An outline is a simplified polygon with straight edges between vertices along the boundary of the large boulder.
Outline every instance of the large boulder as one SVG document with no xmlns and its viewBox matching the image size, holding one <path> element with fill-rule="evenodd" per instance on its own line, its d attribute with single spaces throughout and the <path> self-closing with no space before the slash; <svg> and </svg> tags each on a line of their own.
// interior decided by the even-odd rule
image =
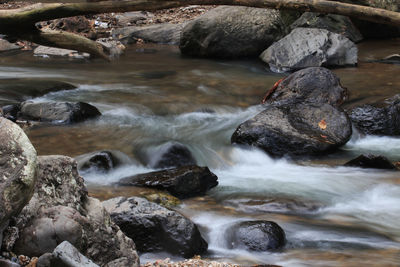
<svg viewBox="0 0 400 267">
<path fill-rule="evenodd" d="M 149 167 L 157 169 L 162 169 L 176 167 L 187 166 L 192 165 L 196 165 L 197 163 L 189 149 L 184 145 L 180 143 L 176 142 L 168 142 L 159 146 L 151 147 L 144 153 L 143 160 Z"/>
<path fill-rule="evenodd" d="M 76 163 L 71 157 L 60 156 L 39 157 L 39 178 L 35 187 L 35 192 L 28 204 L 15 219 L 15 225 L 19 231 L 18 236 L 12 249 L 19 254 L 38 257 L 45 253 L 50 253 L 63 241 L 67 240 L 76 247 L 79 251 L 99 265 L 114 266 L 110 264 L 116 261 L 122 262 L 122 266 L 138 266 L 138 258 L 133 241 L 122 233 L 117 225 L 112 222 L 110 216 L 98 200 L 87 196 L 87 191 L 82 178 L 78 173 Z"/>
<path fill-rule="evenodd" d="M 78 164 L 78 169 L 81 171 L 85 171 L 92 170 L 106 172 L 118 167 L 129 164 L 133 163 L 132 159 L 127 155 L 122 152 L 114 150 L 105 150 L 101 151 L 96 151 L 81 155 L 80 155 L 75 158 Z"/>
<path fill-rule="evenodd" d="M 285 232 L 279 225 L 274 222 L 270 221 L 245 221 L 234 224 L 226 230 L 226 234 L 227 243 L 230 248 L 237 248 L 249 250 L 254 251 L 268 251 L 280 249 L 285 245 Z"/>
<path fill-rule="evenodd" d="M 220 58 L 255 57 L 275 41 L 280 39 L 283 35 L 285 30 L 285 26 L 278 11 L 262 8 L 240 7 L 220 6 L 195 19 L 187 24 L 183 29 L 180 41 L 180 49 L 183 54 L 192 56 Z"/>
<path fill-rule="evenodd" d="M 24 119 L 36 121 L 46 122 L 53 123 L 60 123 L 62 124 L 80 122 L 89 119 L 94 118 L 101 115 L 101 114 L 97 108 L 89 104 L 82 102 L 73 103 L 67 102 L 40 102 L 24 101 L 20 106 L 19 118 Z"/>
<path fill-rule="evenodd" d="M 353 124 L 360 132 L 364 134 L 397 136 L 400 135 L 400 94 L 395 99 L 387 105 L 382 107 L 378 107 L 370 105 L 365 105 L 358 107 L 354 108 L 349 115 L 351 119 Z"/>
<path fill-rule="evenodd" d="M 165 44 L 179 45 L 180 37 L 182 30 L 187 23 L 177 24 L 163 23 L 165 24 L 159 24 L 147 26 L 134 26 L 115 29 L 112 31 L 113 36 L 125 44 L 136 43 L 137 40 L 140 39 L 144 40 L 145 42 Z"/>
<path fill-rule="evenodd" d="M 191 165 L 193 166 L 187 166 L 159 171 L 135 175 L 135 176 L 123 178 L 118 183 L 118 185 L 127 186 L 138 186 L 149 187 L 168 191 L 173 195 L 181 199 L 205 194 L 210 189 L 218 185 L 218 177 L 209 170 L 208 167 L 202 167 Z"/>
<path fill-rule="evenodd" d="M 383 156 L 377 156 L 369 154 L 367 155 L 361 155 L 356 158 L 349 161 L 344 164 L 344 166 L 355 167 L 365 168 L 384 169 L 393 170 L 397 170 L 397 167 L 385 157 Z"/>
<path fill-rule="evenodd" d="M 270 95 L 266 98 L 266 103 L 283 104 L 308 103 L 317 104 L 324 104 L 326 103 L 335 106 L 339 106 L 347 99 L 348 95 L 347 89 L 341 86 L 339 78 L 331 71 L 322 67 L 311 67 L 296 72 L 284 78 Z"/>
<path fill-rule="evenodd" d="M 133 197 L 129 198 L 121 197 L 117 197 L 103 202 L 103 205 L 111 215 L 112 220 L 118 225 L 125 234 L 134 240 L 139 251 L 144 252 L 151 252 L 164 251 L 187 258 L 204 253 L 207 249 L 207 243 L 201 236 L 197 226 L 188 219 L 178 213 L 146 200 L 142 198 Z"/>
<path fill-rule="evenodd" d="M 296 70 L 308 67 L 329 66 L 353 66 L 357 64 L 358 50 L 356 45 L 343 35 L 337 34 L 324 29 L 306 28 L 296 28 L 289 34 L 266 49 L 260 56 L 263 61 L 269 64 L 271 70 L 275 72 L 284 72 Z"/>
<path fill-rule="evenodd" d="M 2 233 L 12 216 L 16 216 L 29 201 L 32 196 L 37 177 L 37 156 L 36 151 L 22 129 L 17 125 L 7 119 L 0 117 L 0 191 L 0 242 L 2 242 Z"/>
<path fill-rule="evenodd" d="M 352 132 L 351 123 L 346 113 L 339 109 L 328 104 L 317 105 L 299 103 L 301 104 L 286 105 L 276 106 L 270 105 L 263 111 L 254 117 L 239 125 L 231 138 L 232 143 L 259 147 L 271 155 L 279 157 L 286 155 L 314 155 L 333 151 L 340 146 L 345 144 L 350 139 Z"/>
<path fill-rule="evenodd" d="M 348 17 L 340 15 L 332 14 L 324 14 L 309 12 L 305 12 L 291 25 L 291 29 L 299 28 L 313 28 L 324 29 L 338 34 L 342 34 L 353 42 L 356 43 L 362 41 L 363 37 L 359 31 Z"/>
</svg>

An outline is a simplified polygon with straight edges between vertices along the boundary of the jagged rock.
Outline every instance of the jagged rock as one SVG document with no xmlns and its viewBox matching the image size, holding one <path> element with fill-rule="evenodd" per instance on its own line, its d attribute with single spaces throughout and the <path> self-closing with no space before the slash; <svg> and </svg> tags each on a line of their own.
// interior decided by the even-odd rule
<svg viewBox="0 0 400 267">
<path fill-rule="evenodd" d="M 265 49 L 275 41 L 279 40 L 283 35 L 286 27 L 278 11 L 262 8 L 240 7 L 220 6 L 210 11 L 188 23 L 183 29 L 180 41 L 180 49 L 183 54 L 192 56 L 220 58 L 256 57 Z"/>
<path fill-rule="evenodd" d="M 133 197 L 129 198 L 121 197 L 117 197 L 103 202 L 103 205 L 110 214 L 113 221 L 118 225 L 125 234 L 134 240 L 139 251 L 148 252 L 164 251 L 187 258 L 203 253 L 207 250 L 207 243 L 201 236 L 197 226 L 188 219 L 178 213 L 146 200 L 142 198 Z"/>
<path fill-rule="evenodd" d="M 20 111 L 18 115 L 19 118 L 24 119 L 43 122 L 66 124 L 71 123 L 80 122 L 89 119 L 94 118 L 101 115 L 101 114 L 97 108 L 89 104 L 82 102 L 73 103 L 69 102 L 38 102 L 26 101 L 20 104 Z"/>
<path fill-rule="evenodd" d="M 181 199 L 205 194 L 210 189 L 218 185 L 217 181 L 218 177 L 209 170 L 208 167 L 190 166 L 185 166 L 176 168 L 153 172 L 143 174 L 139 174 L 134 176 L 121 179 L 118 183 L 118 185 L 127 186 L 137 186 L 150 187 L 158 189 L 166 190 L 175 196 Z"/>
<path fill-rule="evenodd" d="M 243 222 L 237 223 L 228 228 L 226 232 L 227 243 L 230 248 L 238 248 L 245 249 L 253 251 L 265 251 L 276 250 L 282 248 L 285 244 L 285 232 L 279 225 L 274 222 L 268 221 L 245 221 Z"/>
<path fill-rule="evenodd" d="M 113 150 L 109 151 L 103 150 L 105 151 L 96 151 L 81 155 L 75 158 L 78 164 L 78 170 L 84 171 L 90 169 L 94 169 L 94 170 L 106 172 L 120 166 L 131 164 L 133 163 L 133 160 L 127 155 L 119 151 Z"/>
<path fill-rule="evenodd" d="M 111 38 L 101 38 L 96 40 L 96 42 L 100 43 L 107 52 L 108 55 L 112 58 L 117 58 L 121 55 L 122 55 L 126 47 L 119 41 L 117 41 L 110 37 Z"/>
<path fill-rule="evenodd" d="M 311 67 L 296 72 L 286 77 L 282 80 L 274 91 L 270 94 L 266 100 L 266 103 L 270 103 L 282 105 L 300 103 L 324 104 L 327 103 L 334 106 L 339 106 L 347 99 L 348 95 L 347 89 L 341 86 L 339 78 L 331 71 L 322 67 Z"/>
<path fill-rule="evenodd" d="M 169 44 L 178 45 L 179 43 L 181 33 L 186 23 L 176 24 L 165 23 L 163 24 L 159 24 L 147 26 L 131 26 L 113 30 L 112 35 L 125 44 L 136 43 L 137 39 L 141 39 L 146 42 L 164 44 Z"/>
<path fill-rule="evenodd" d="M 291 25 L 291 29 L 300 28 L 312 28 L 325 29 L 331 32 L 343 35 L 355 43 L 360 42 L 363 38 L 359 31 L 348 17 L 340 15 L 332 14 L 324 14 L 309 12 L 305 12 Z"/>
<path fill-rule="evenodd" d="M 259 147 L 271 155 L 279 157 L 286 155 L 313 155 L 331 152 L 343 145 L 350 139 L 352 132 L 351 123 L 346 113 L 339 109 L 328 104 L 322 104 L 318 105 L 310 104 L 295 104 L 289 105 L 275 106 L 271 105 L 254 117 L 246 121 L 239 126 L 234 133 L 231 138 L 232 143 Z"/>
<path fill-rule="evenodd" d="M 284 72 L 296 70 L 308 67 L 329 66 L 348 66 L 357 64 L 358 50 L 356 45 L 347 38 L 342 35 L 336 34 L 323 29 L 305 28 L 296 28 L 291 33 L 269 47 L 259 57 L 265 62 L 269 64 L 271 70 L 275 72 Z"/>
<path fill-rule="evenodd" d="M 2 233 L 12 216 L 16 216 L 30 200 L 32 196 L 37 178 L 37 156 L 36 151 L 22 129 L 17 125 L 7 119 L 0 117 L 0 191 L 0 242 L 2 242 Z"/>
<path fill-rule="evenodd" d="M 360 132 L 364 134 L 397 136 L 400 135 L 400 95 L 397 95 L 392 102 L 387 105 L 383 107 L 377 107 L 370 105 L 363 105 L 363 106 L 354 108 L 349 115 L 353 124 Z"/>
<path fill-rule="evenodd" d="M 385 157 L 384 156 L 366 155 L 361 155 L 356 158 L 351 160 L 344 164 L 344 166 L 354 167 L 367 168 L 382 169 L 397 170 L 396 166 Z"/>
</svg>

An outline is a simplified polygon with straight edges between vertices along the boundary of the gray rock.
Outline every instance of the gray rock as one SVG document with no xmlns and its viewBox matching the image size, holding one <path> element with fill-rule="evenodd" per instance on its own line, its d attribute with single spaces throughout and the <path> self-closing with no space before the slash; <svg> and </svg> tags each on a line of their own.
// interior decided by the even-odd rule
<svg viewBox="0 0 400 267">
<path fill-rule="evenodd" d="M 343 35 L 352 41 L 352 42 L 357 43 L 361 41 L 363 37 L 359 31 L 348 17 L 334 14 L 324 14 L 309 12 L 304 12 L 302 16 L 295 21 L 291 26 L 291 29 L 300 28 L 298 27 L 307 28 L 314 28 L 325 29 L 331 32 Z"/>
<path fill-rule="evenodd" d="M 66 241 L 64 241 L 56 247 L 56 248 L 53 252 L 52 266 L 63 267 L 99 267 L 98 265 L 94 263 L 89 259 L 80 253 L 73 245 Z"/>
<path fill-rule="evenodd" d="M 351 160 L 345 163 L 344 166 L 355 167 L 366 168 L 381 169 L 394 170 L 398 170 L 396 166 L 388 159 L 385 157 L 380 155 L 378 156 L 369 154 L 365 155 L 363 154 L 354 159 Z"/>
<path fill-rule="evenodd" d="M 42 255 L 38 258 L 37 264 L 36 262 L 36 267 L 51 267 L 51 261 L 53 258 L 53 254 L 51 253 L 46 253 Z"/>
<path fill-rule="evenodd" d="M 259 56 L 263 61 L 269 64 L 271 70 L 275 72 L 284 72 L 296 70 L 308 67 L 329 66 L 349 66 L 357 64 L 357 56 L 358 50 L 356 45 L 347 38 L 342 35 L 336 34 L 323 29 L 303 28 L 296 28 L 291 33 L 272 45 Z"/>
<path fill-rule="evenodd" d="M 141 174 L 121 179 L 117 184 L 124 186 L 140 186 L 166 190 L 175 196 L 181 199 L 205 194 L 210 189 L 218 185 L 218 177 L 209 170 L 208 167 L 202 167 L 191 165 L 193 166 L 184 166 L 176 168 L 153 172 Z"/>
<path fill-rule="evenodd" d="M 16 225 L 19 230 L 19 237 L 14 246 L 14 251 L 25 255 L 38 257 L 47 252 L 52 252 L 61 242 L 66 240 L 79 249 L 81 253 L 100 265 L 105 265 L 116 260 L 124 262 L 123 266 L 139 266 L 139 261 L 133 241 L 122 233 L 117 225 L 112 222 L 110 216 L 98 200 L 88 197 L 87 192 L 82 179 L 77 172 L 76 162 L 71 158 L 63 156 L 48 156 L 39 158 L 39 179 L 36 185 L 35 193 L 31 200 L 16 219 Z"/>
<path fill-rule="evenodd" d="M 122 26 L 128 26 L 136 23 L 139 21 L 145 20 L 154 16 L 150 13 L 145 11 L 136 11 L 134 12 L 126 12 L 115 16 L 116 19 L 118 24 Z"/>
<path fill-rule="evenodd" d="M 7 119 L 0 117 L 0 204 L 0 227 L 4 228 L 11 217 L 18 215 L 24 206 L 28 203 L 32 196 L 37 177 L 37 156 L 36 151 L 22 129 L 17 125 Z"/>
<path fill-rule="evenodd" d="M 125 49 L 125 46 L 119 41 L 117 41 L 110 37 L 111 38 L 101 38 L 96 40 L 96 42 L 100 43 L 103 47 L 107 53 L 111 58 L 117 58 L 121 55 L 122 55 Z"/>
<path fill-rule="evenodd" d="M 162 24 L 159 24 L 141 27 L 137 26 L 126 27 L 118 29 L 113 29 L 112 35 L 120 41 L 125 44 L 135 43 L 139 38 L 147 42 L 154 43 L 167 44 L 171 44 L 175 45 L 179 44 L 180 37 L 182 29 L 187 24 L 175 24 L 166 23 Z"/>
<path fill-rule="evenodd" d="M 272 93 L 271 92 L 265 100 L 265 103 L 269 103 L 283 105 L 301 103 L 323 104 L 327 103 L 334 106 L 339 106 L 347 99 L 348 95 L 347 89 L 341 86 L 339 78 L 331 71 L 322 67 L 312 67 L 303 69 L 293 73 L 283 79 Z"/>
<path fill-rule="evenodd" d="M 233 225 L 227 229 L 226 233 L 227 243 L 230 248 L 239 248 L 254 251 L 266 251 L 275 250 L 279 249 L 283 247 L 285 243 L 285 232 L 279 225 L 274 222 L 268 221 L 245 221 Z"/>
<path fill-rule="evenodd" d="M 110 214 L 112 219 L 121 229 L 126 235 L 132 238 L 135 242 L 139 251 L 146 252 L 151 252 L 164 251 L 187 258 L 203 253 L 207 250 L 207 243 L 201 236 L 197 226 L 188 219 L 178 213 L 146 200 L 142 198 L 133 197 L 129 198 L 121 197 L 117 197 L 103 202 L 103 205 Z"/>
<path fill-rule="evenodd" d="M 8 51 L 13 50 L 17 50 L 21 48 L 21 47 L 12 43 L 11 43 L 6 40 L 2 39 L 0 39 L 0 52 Z"/>
<path fill-rule="evenodd" d="M 106 172 L 111 170 L 120 166 L 131 164 L 134 162 L 129 156 L 119 151 L 113 150 L 109 151 L 106 150 L 102 151 L 96 151 L 81 155 L 80 155 L 75 158 L 78 164 L 78 170 L 85 171 L 90 169 L 93 170 Z"/>
<path fill-rule="evenodd" d="M 79 53 L 78 51 L 74 50 L 65 49 L 52 47 L 42 46 L 37 46 L 39 47 L 35 48 L 33 52 L 35 56 L 46 57 L 51 57 L 49 56 L 56 57 L 67 57 L 71 58 L 80 59 L 89 58 L 91 54 L 85 53 Z"/>
<path fill-rule="evenodd" d="M 339 109 L 328 104 L 317 105 L 300 103 L 299 104 L 276 106 L 270 105 L 263 111 L 254 117 L 246 121 L 239 126 L 234 133 L 231 138 L 232 143 L 259 147 L 271 155 L 279 157 L 286 155 L 313 155 L 331 152 L 343 145 L 350 139 L 352 132 L 351 123 L 346 113 Z"/>
<path fill-rule="evenodd" d="M 36 103 L 31 101 L 24 101 L 20 106 L 19 118 L 29 120 L 45 122 L 61 124 L 65 124 L 79 122 L 89 119 L 94 118 L 101 115 L 97 108 L 89 104 L 82 102 L 73 103 L 67 102 L 40 102 Z"/>
<path fill-rule="evenodd" d="M 183 30 L 180 41 L 180 49 L 183 54 L 192 56 L 220 58 L 256 57 L 265 49 L 275 41 L 279 40 L 283 35 L 286 27 L 283 22 L 281 17 L 279 11 L 261 8 L 221 6 L 210 11 L 188 23 Z"/>
</svg>

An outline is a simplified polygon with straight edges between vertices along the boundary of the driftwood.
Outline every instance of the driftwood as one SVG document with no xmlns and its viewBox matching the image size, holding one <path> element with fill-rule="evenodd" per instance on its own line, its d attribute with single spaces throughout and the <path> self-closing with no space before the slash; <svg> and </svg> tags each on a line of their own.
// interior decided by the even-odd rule
<svg viewBox="0 0 400 267">
<path fill-rule="evenodd" d="M 141 11 L 152 11 L 162 9 L 192 5 L 229 5 L 292 10 L 337 14 L 388 25 L 400 26 L 400 13 L 383 9 L 324 0 L 170 0 L 126 0 L 124 1 L 109 1 L 82 3 L 71 3 L 35 4 L 24 8 L 9 10 L 0 10 L 0 33 L 42 44 L 88 52 L 96 56 L 107 57 L 104 47 L 86 38 L 75 34 L 56 31 L 48 32 L 41 31 L 35 27 L 35 23 L 42 21 L 74 16 L 114 12 Z"/>
</svg>

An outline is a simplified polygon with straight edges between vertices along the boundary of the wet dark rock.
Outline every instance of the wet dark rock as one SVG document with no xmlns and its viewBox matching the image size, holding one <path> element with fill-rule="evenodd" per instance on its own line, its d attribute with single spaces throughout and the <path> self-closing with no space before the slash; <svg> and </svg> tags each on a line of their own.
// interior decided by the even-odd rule
<svg viewBox="0 0 400 267">
<path fill-rule="evenodd" d="M 186 23 L 178 24 L 174 24 L 166 23 L 164 24 L 159 24 L 147 26 L 134 26 L 121 28 L 113 30 L 112 34 L 120 41 L 125 44 L 136 43 L 137 39 L 141 39 L 146 42 L 164 44 L 169 44 L 178 45 L 179 43 L 181 33 Z"/>
<path fill-rule="evenodd" d="M 101 114 L 97 108 L 89 104 L 82 102 L 73 103 L 69 102 L 39 102 L 37 103 L 29 101 L 21 103 L 20 108 L 19 118 L 23 119 L 43 122 L 56 123 L 66 124 L 79 122 L 100 116 Z"/>
<path fill-rule="evenodd" d="M 344 166 L 354 167 L 367 168 L 382 169 L 397 170 L 396 166 L 384 156 L 378 156 L 372 155 L 368 154 L 370 155 L 361 155 L 356 158 L 351 160 L 344 164 Z"/>
<path fill-rule="evenodd" d="M 245 249 L 253 251 L 268 251 L 280 249 L 285 245 L 285 232 L 279 225 L 274 222 L 270 221 L 245 221 L 233 225 L 226 230 L 227 245 L 231 248 L 236 248 Z"/>
<path fill-rule="evenodd" d="M 331 71 L 322 67 L 311 67 L 296 72 L 284 78 L 273 92 L 269 96 L 266 103 L 283 104 L 308 103 L 317 104 L 323 104 L 327 103 L 334 106 L 339 106 L 347 99 L 348 95 L 347 89 L 341 86 L 339 78 Z"/>
<path fill-rule="evenodd" d="M 52 267 L 51 265 L 51 261 L 53 258 L 53 254 L 51 253 L 46 253 L 42 255 L 38 258 L 38 260 L 36 264 L 37 267 Z"/>
<path fill-rule="evenodd" d="M 283 35 L 285 30 L 285 26 L 280 15 L 279 11 L 261 8 L 221 6 L 210 11 L 188 23 L 183 29 L 180 41 L 180 49 L 182 54 L 191 56 L 221 58 L 256 57 L 265 49 L 275 41 L 279 40 Z"/>
<path fill-rule="evenodd" d="M 20 267 L 21 265 L 12 261 L 5 259 L 1 259 L 0 257 L 0 267 Z"/>
<path fill-rule="evenodd" d="M 201 236 L 197 226 L 188 219 L 178 213 L 146 200 L 142 198 L 133 197 L 129 198 L 121 197 L 117 197 L 103 202 L 103 205 L 110 214 L 113 221 L 118 225 L 125 234 L 133 239 L 139 251 L 144 252 L 151 252 L 164 251 L 187 258 L 204 253 L 207 249 L 207 243 Z"/>
<path fill-rule="evenodd" d="M 103 150 L 105 151 L 97 151 L 81 155 L 75 158 L 78 164 L 78 170 L 84 171 L 90 169 L 94 169 L 94 170 L 106 172 L 118 167 L 129 164 L 133 162 L 129 157 L 129 156 L 119 151 L 113 150 L 109 151 Z"/>
<path fill-rule="evenodd" d="M 400 135 L 400 97 L 394 100 L 394 101 L 383 107 L 377 107 L 370 105 L 363 105 L 363 106 L 354 108 L 349 115 L 353 124 L 360 132 L 364 134 L 377 135 L 383 135 L 396 136 Z"/>
<path fill-rule="evenodd" d="M 57 19 L 51 22 L 48 26 L 52 29 L 62 30 L 64 31 L 80 33 L 87 33 L 91 28 L 91 22 L 84 16 L 74 16 L 76 17 L 72 17 Z"/>
<path fill-rule="evenodd" d="M 77 248 L 86 256 L 100 265 L 105 265 L 116 260 L 122 261 L 122 266 L 138 266 L 138 258 L 133 241 L 124 235 L 120 230 L 118 226 L 114 224 L 99 200 L 88 197 L 87 190 L 84 185 L 83 178 L 79 176 L 76 162 L 71 158 L 63 156 L 48 156 L 39 158 L 39 178 L 35 186 L 35 192 L 28 204 L 15 219 L 16 226 L 19 230 L 19 237 L 13 246 L 13 251 L 25 255 L 38 257 L 45 253 L 51 252 L 63 241 L 67 240 Z"/>
<path fill-rule="evenodd" d="M 356 45 L 346 37 L 342 35 L 330 32 L 324 29 L 306 28 L 296 28 L 291 33 L 269 47 L 259 57 L 265 62 L 269 64 L 271 70 L 275 72 L 286 72 L 310 67 L 327 66 L 353 66 L 357 64 L 358 50 Z"/>
<path fill-rule="evenodd" d="M 73 245 L 66 241 L 63 241 L 62 243 L 57 246 L 53 252 L 53 257 L 51 261 L 51 266 L 64 267 L 78 266 L 81 267 L 100 267 L 96 264 L 95 264 L 89 259 L 80 253 L 78 249 L 76 249 Z"/>
<path fill-rule="evenodd" d="M 346 113 L 339 109 L 328 104 L 315 105 L 311 104 L 295 104 L 291 105 L 276 106 L 270 105 L 263 111 L 251 119 L 247 120 L 238 127 L 231 138 L 231 142 L 236 144 L 254 146 L 262 149 L 271 155 L 279 157 L 286 155 L 313 155 L 331 152 L 343 145 L 350 139 L 352 132 L 351 123 Z"/>
<path fill-rule="evenodd" d="M 359 31 L 348 17 L 340 15 L 332 14 L 324 14 L 309 12 L 304 12 L 291 26 L 292 29 L 299 28 L 313 28 L 324 29 L 338 34 L 342 34 L 353 42 L 356 43 L 360 42 L 363 38 Z"/>
<path fill-rule="evenodd" d="M 126 47 L 119 41 L 112 39 L 114 38 L 108 37 L 110 38 L 101 38 L 96 40 L 96 42 L 101 44 L 107 53 L 110 57 L 111 58 L 117 58 L 121 55 L 122 55 Z"/>
<path fill-rule="evenodd" d="M 16 121 L 18 116 L 18 111 L 19 113 L 20 109 L 19 105 L 6 105 L 1 108 L 3 113 L 3 114 L 1 115 L 8 119 L 15 122 Z"/>
<path fill-rule="evenodd" d="M 146 160 L 147 164 L 152 168 L 156 168 L 161 169 L 168 168 L 185 166 L 196 165 L 197 163 L 192 154 L 188 148 L 182 144 L 177 142 L 169 142 L 159 146 L 154 147 L 147 151 Z"/>
<path fill-rule="evenodd" d="M 2 233 L 12 216 L 16 216 L 31 199 L 37 178 L 37 155 L 35 150 L 25 133 L 19 126 L 8 120 L 0 117 L 0 191 L 0 230 Z M 0 239 L 2 239 L 2 234 L 0 234 Z"/>
<path fill-rule="evenodd" d="M 218 177 L 209 170 L 208 167 L 190 166 L 184 166 L 182 167 L 176 168 L 153 172 L 143 174 L 139 174 L 134 176 L 121 179 L 118 183 L 118 185 L 127 186 L 138 186 L 149 187 L 168 191 L 173 195 L 181 199 L 186 198 L 203 195 L 210 189 L 218 185 Z"/>
<path fill-rule="evenodd" d="M 393 54 L 391 55 L 390 55 L 382 59 L 376 60 L 375 62 L 390 64 L 393 64 L 400 65 L 400 54 Z"/>
<path fill-rule="evenodd" d="M 40 79 L 2 79 L 0 82 L 0 106 L 5 105 L 14 104 L 18 104 L 23 101 L 27 100 L 34 97 L 38 97 L 46 94 L 52 92 L 64 90 L 69 90 L 77 88 L 74 85 L 67 83 L 59 81 L 46 80 Z"/>
</svg>

